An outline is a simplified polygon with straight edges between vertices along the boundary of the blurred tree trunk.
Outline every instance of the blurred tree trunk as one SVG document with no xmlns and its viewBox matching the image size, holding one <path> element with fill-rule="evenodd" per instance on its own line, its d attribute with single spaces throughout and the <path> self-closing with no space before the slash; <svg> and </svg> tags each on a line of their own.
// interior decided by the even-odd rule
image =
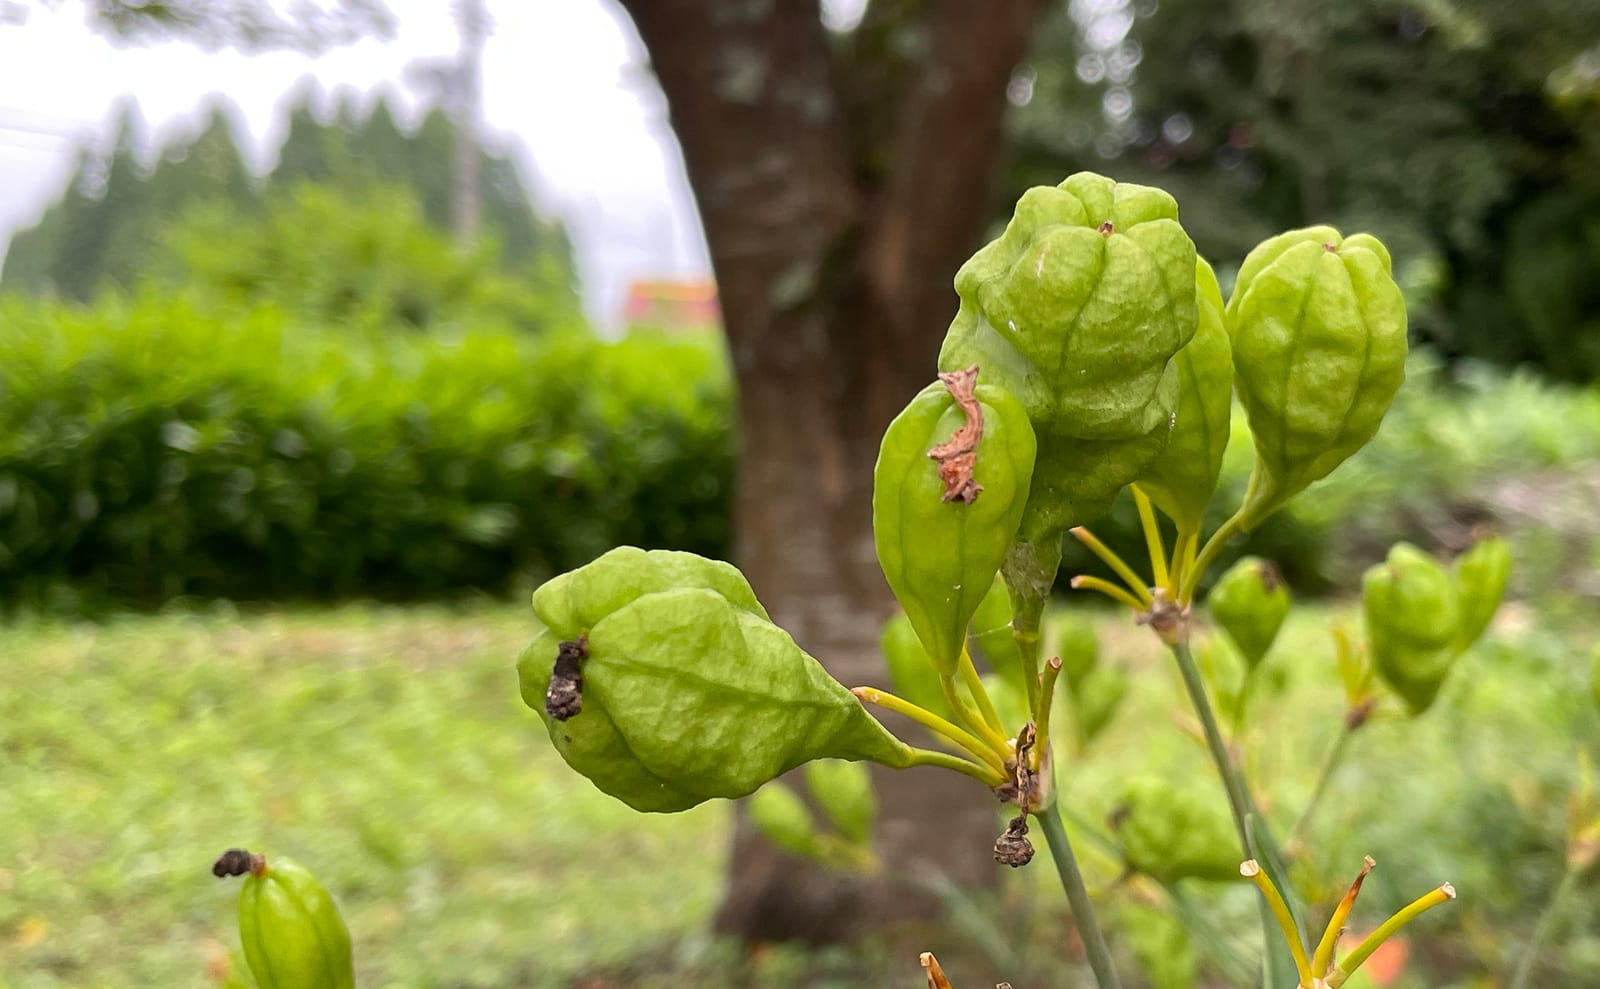
<svg viewBox="0 0 1600 989">
<path fill-rule="evenodd" d="M 915 392 L 933 378 L 938 342 L 954 311 L 953 273 L 975 247 L 991 204 L 1008 83 L 1041 0 L 876 0 L 849 35 L 830 35 L 813 0 L 622 0 L 641 35 L 667 100 L 710 248 L 738 385 L 741 433 L 736 506 L 736 556 L 773 618 L 847 684 L 884 682 L 876 642 L 893 603 L 875 561 L 870 528 L 871 476 L 882 428 Z M 839 940 L 891 917 L 930 912 L 929 897 L 890 882 L 840 878 L 783 858 L 741 824 L 735 839 L 729 886 L 717 920 L 718 930 L 752 939 Z M 894 875 L 936 868 L 969 885 L 994 880 L 995 800 L 970 780 L 946 772 L 880 773 L 880 846 Z"/>
</svg>

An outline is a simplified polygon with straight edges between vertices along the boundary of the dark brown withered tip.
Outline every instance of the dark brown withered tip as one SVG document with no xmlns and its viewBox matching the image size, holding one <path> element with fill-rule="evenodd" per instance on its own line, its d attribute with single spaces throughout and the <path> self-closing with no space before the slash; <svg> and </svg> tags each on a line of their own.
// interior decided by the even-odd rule
<svg viewBox="0 0 1600 989">
<path fill-rule="evenodd" d="M 1265 591 L 1269 593 L 1275 592 L 1283 583 L 1282 574 L 1277 565 L 1270 561 L 1263 561 L 1259 569 L 1260 578 Z"/>
<path fill-rule="evenodd" d="M 1115 227 L 1112 221 L 1106 220 L 1098 228 L 1098 232 L 1108 237 L 1115 232 Z"/>
<path fill-rule="evenodd" d="M 994 848 L 996 862 L 1015 868 L 1028 864 L 1034 855 L 1034 848 L 1030 841 L 1025 837 L 1028 831 L 1026 815 L 1020 815 L 1010 821 L 1006 831 L 997 839 Z"/>
<path fill-rule="evenodd" d="M 244 849 L 233 848 L 225 851 L 212 866 L 212 872 L 215 877 L 222 878 L 245 875 L 253 870 L 257 859 L 262 857 L 253 854 Z"/>
<path fill-rule="evenodd" d="M 566 721 L 582 711 L 582 676 L 579 661 L 587 655 L 587 633 L 581 633 L 577 639 L 560 643 L 545 701 L 546 712 L 552 718 L 559 721 Z"/>
</svg>

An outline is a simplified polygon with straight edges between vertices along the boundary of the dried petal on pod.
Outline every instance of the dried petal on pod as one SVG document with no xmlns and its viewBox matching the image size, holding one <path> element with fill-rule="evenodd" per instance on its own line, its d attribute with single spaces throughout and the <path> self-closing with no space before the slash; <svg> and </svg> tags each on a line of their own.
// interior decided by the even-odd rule
<svg viewBox="0 0 1600 989">
<path fill-rule="evenodd" d="M 1407 324 L 1404 300 L 1392 276 L 1389 254 L 1380 242 L 1366 233 L 1344 238 L 1332 227 L 1314 227 L 1282 234 L 1258 245 L 1244 260 L 1225 313 L 1232 342 L 1236 390 L 1247 414 L 1255 446 L 1255 465 L 1240 514 L 1241 529 L 1249 530 L 1299 492 L 1333 470 L 1374 436 L 1402 381 L 1407 350 Z"/>
</svg>

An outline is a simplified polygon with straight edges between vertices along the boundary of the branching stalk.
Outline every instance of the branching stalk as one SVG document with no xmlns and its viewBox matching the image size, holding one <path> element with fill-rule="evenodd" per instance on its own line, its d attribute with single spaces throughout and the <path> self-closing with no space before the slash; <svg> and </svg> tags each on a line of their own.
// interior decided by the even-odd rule
<svg viewBox="0 0 1600 989">
<path fill-rule="evenodd" d="M 1155 586 L 1172 589 L 1164 544 L 1152 504 L 1148 497 L 1136 483 L 1131 487 L 1146 540 Z"/>
<path fill-rule="evenodd" d="M 1150 606 L 1143 602 L 1124 587 L 1099 577 L 1088 575 L 1079 575 L 1072 578 L 1071 585 L 1074 589 L 1080 589 L 1096 591 L 1105 595 L 1137 612 L 1144 612 Z"/>
<path fill-rule="evenodd" d="M 865 703 L 872 704 L 903 715 L 933 732 L 970 752 L 1003 776 L 1005 772 L 1004 764 L 998 752 L 973 735 L 938 715 L 893 694 L 870 687 L 856 687 L 851 691 Z"/>
<path fill-rule="evenodd" d="M 935 750 L 911 747 L 911 765 L 922 765 L 935 766 L 954 770 L 978 779 L 991 789 L 1001 786 L 1006 782 L 1006 775 L 987 764 L 980 764 L 960 756 Z"/>
<path fill-rule="evenodd" d="M 1149 608 L 1153 600 L 1149 588 L 1133 569 L 1117 554 L 1085 528 L 1080 525 L 1069 530 L 1073 536 L 1081 542 L 1114 571 L 1124 582 L 1140 603 L 1139 611 Z"/>
<path fill-rule="evenodd" d="M 1347 719 L 1324 758 L 1310 798 L 1290 833 L 1288 850 L 1291 855 L 1303 843 L 1306 829 L 1314 818 L 1318 806 L 1339 766 L 1342 762 L 1354 729 Z"/>
<path fill-rule="evenodd" d="M 960 660 L 960 673 L 964 682 L 975 701 L 985 723 L 995 732 L 1004 735 L 1007 731 L 981 678 L 978 674 L 967 645 L 963 643 Z"/>
</svg>

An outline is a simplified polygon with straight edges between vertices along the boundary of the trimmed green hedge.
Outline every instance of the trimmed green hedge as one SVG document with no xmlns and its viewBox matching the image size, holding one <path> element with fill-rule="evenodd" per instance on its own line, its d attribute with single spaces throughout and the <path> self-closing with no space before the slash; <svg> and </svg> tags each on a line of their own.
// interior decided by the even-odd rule
<svg viewBox="0 0 1600 989">
<path fill-rule="evenodd" d="M 731 385 L 718 339 L 640 335 L 609 345 L 586 335 L 487 330 L 455 337 L 306 329 L 267 308 L 228 316 L 189 302 L 148 296 L 84 308 L 0 299 L 0 603 L 62 610 L 111 604 L 149 606 L 182 596 L 241 599 L 416 598 L 478 590 L 495 593 L 583 563 L 621 542 L 727 556 L 733 447 Z M 1600 462 L 1600 391 L 1554 387 L 1529 376 L 1460 368 L 1453 378 L 1421 357 L 1374 443 L 1235 548 L 1279 561 L 1299 593 L 1347 585 L 1399 538 L 1430 545 L 1462 541 L 1472 523 L 1497 520 L 1500 478 L 1589 477 Z M 1506 520 L 1521 549 L 1518 581 L 1528 588 L 1560 585 L 1600 548 L 1600 526 L 1582 506 L 1577 494 Z M 1213 526 L 1242 494 L 1251 459 L 1248 432 L 1237 415 Z M 1135 511 L 1127 498 L 1092 530 L 1132 560 L 1144 553 Z M 1064 577 L 1099 566 L 1069 539 Z"/>
<path fill-rule="evenodd" d="M 0 299 L 0 601 L 58 608 L 105 603 L 148 605 L 185 595 L 232 598 L 412 597 L 477 589 L 502 593 L 516 581 L 579 565 L 618 542 L 725 553 L 731 476 L 730 391 L 719 341 L 641 336 L 611 345 L 585 335 L 482 331 L 454 337 L 373 336 L 307 329 L 268 309 L 227 317 L 184 301 L 147 297 L 80 307 Z"/>
</svg>

